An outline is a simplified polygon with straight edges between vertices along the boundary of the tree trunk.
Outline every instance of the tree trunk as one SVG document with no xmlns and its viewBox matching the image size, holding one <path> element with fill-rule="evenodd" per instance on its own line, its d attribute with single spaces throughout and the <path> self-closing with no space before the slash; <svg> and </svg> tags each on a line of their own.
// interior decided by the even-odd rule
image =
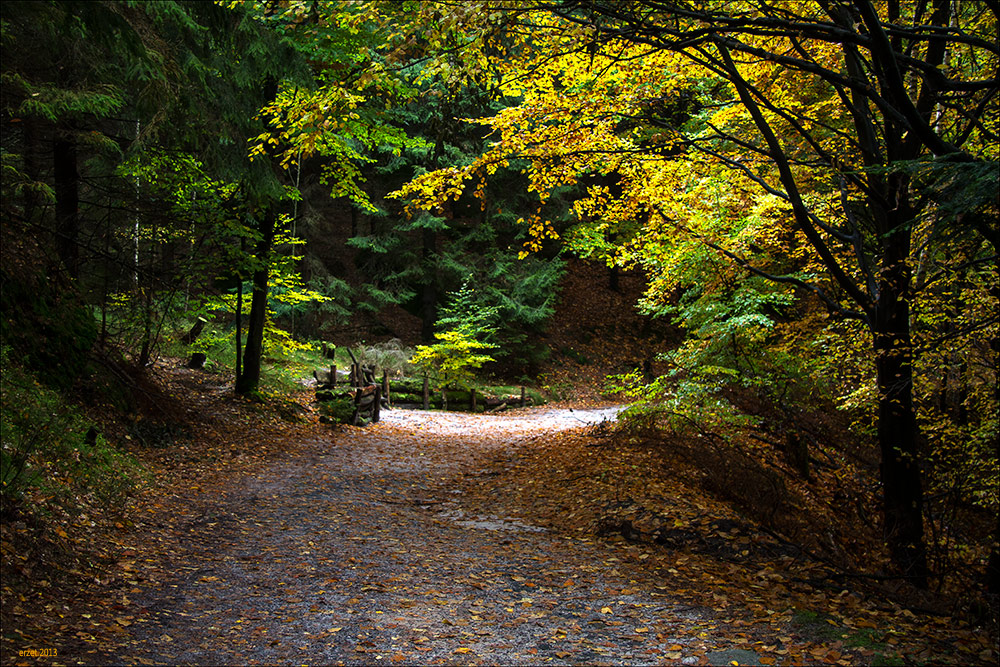
<svg viewBox="0 0 1000 667">
<path fill-rule="evenodd" d="M 881 457 L 881 477 L 883 492 L 884 532 L 893 562 L 918 586 L 925 587 L 927 576 L 927 556 L 923 538 L 923 497 L 918 445 L 919 435 L 913 401 L 913 354 L 907 293 L 910 278 L 907 258 L 909 251 L 909 233 L 901 226 L 896 226 L 885 242 L 873 331 L 878 394 L 878 419 L 877 434 Z"/>
<path fill-rule="evenodd" d="M 79 200 L 79 175 L 77 165 L 77 153 L 75 141 L 72 137 L 65 135 L 55 140 L 53 149 L 56 231 L 56 245 L 58 253 L 70 277 L 75 278 L 79 277 L 79 251 L 78 244 L 79 222 L 78 218 Z"/>
<path fill-rule="evenodd" d="M 274 215 L 269 213 L 255 252 L 257 267 L 253 272 L 252 283 L 251 309 L 248 317 L 246 339 L 243 355 L 242 373 L 236 384 L 236 392 L 242 395 L 246 395 L 256 390 L 260 379 L 264 329 L 266 323 L 269 275 L 269 257 L 275 233 L 275 222 Z"/>
<path fill-rule="evenodd" d="M 251 309 L 248 317 L 247 328 L 242 360 L 242 371 L 238 374 L 235 385 L 236 394 L 247 395 L 257 390 L 260 379 L 264 330 L 266 322 L 269 281 L 269 261 L 273 243 L 277 230 L 277 212 L 271 208 L 267 208 L 258 219 L 260 236 L 255 249 L 255 268 L 252 275 Z M 277 99 L 279 87 L 279 81 L 274 76 L 267 76 L 262 87 L 262 98 L 266 103 Z M 275 153 L 269 152 L 271 159 L 276 157 Z"/>
<path fill-rule="evenodd" d="M 242 333 L 243 329 L 242 322 L 243 296 L 243 279 L 241 274 L 238 277 L 235 322 L 235 384 L 238 388 L 242 381 Z M 244 243 L 241 239 L 241 256 L 244 249 Z"/>
</svg>

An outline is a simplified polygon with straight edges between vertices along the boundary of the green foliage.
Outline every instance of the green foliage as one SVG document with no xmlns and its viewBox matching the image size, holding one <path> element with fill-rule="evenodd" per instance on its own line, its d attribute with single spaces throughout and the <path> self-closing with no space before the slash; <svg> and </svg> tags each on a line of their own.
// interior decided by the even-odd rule
<svg viewBox="0 0 1000 667">
<path fill-rule="evenodd" d="M 12 510 L 15 504 L 33 503 L 32 494 L 53 499 L 56 505 L 70 511 L 82 504 L 92 504 L 104 511 L 117 511 L 142 479 L 139 466 L 131 457 L 116 450 L 99 434 L 87 439 L 90 423 L 64 400 L 61 395 L 39 382 L 36 377 L 11 361 L 11 348 L 5 345 L 0 351 L 0 366 L 3 370 L 0 386 L 0 497 L 5 511 Z"/>
<path fill-rule="evenodd" d="M 56 285 L 33 273 L 15 275 L 4 271 L 0 276 L 4 287 L 0 291 L 0 309 L 3 313 L 0 322 L 0 334 L 5 345 L 49 386 L 66 389 L 85 373 L 91 349 L 98 336 L 97 327 L 89 311 L 72 291 L 60 291 Z"/>
<path fill-rule="evenodd" d="M 467 389 L 471 387 L 476 371 L 493 359 L 486 351 L 497 348 L 490 340 L 496 329 L 493 323 L 497 315 L 497 309 L 493 307 L 482 307 L 477 301 L 475 291 L 467 281 L 459 291 L 452 293 L 450 302 L 443 310 L 437 325 L 443 330 L 434 334 L 438 342 L 431 345 L 422 345 L 417 347 L 410 362 L 432 373 L 439 388 L 444 389 L 454 385 Z"/>
<path fill-rule="evenodd" d="M 316 290 L 304 282 L 298 268 L 298 259 L 295 255 L 293 249 L 305 243 L 302 239 L 279 233 L 274 243 L 279 246 L 290 246 L 293 250 L 291 255 L 272 253 L 271 257 L 268 300 L 271 315 L 277 319 L 297 314 L 301 315 L 321 308 L 333 300 L 336 293 L 343 290 L 344 283 L 335 281 L 327 281 L 325 291 Z"/>
<path fill-rule="evenodd" d="M 93 316 L 95 325 L 99 326 L 106 340 L 134 361 L 138 362 L 145 352 L 146 358 L 152 358 L 163 346 L 162 334 L 164 328 L 178 321 L 186 313 L 178 293 L 171 290 L 155 291 L 148 287 L 135 292 L 125 292 L 109 295 L 106 303 L 102 309 L 95 309 Z"/>
<path fill-rule="evenodd" d="M 789 319 L 795 305 L 794 295 L 788 288 L 753 276 L 743 276 L 732 282 L 730 289 L 708 289 L 705 282 L 690 285 L 675 308 L 676 322 L 687 330 L 687 335 L 680 345 L 660 359 L 668 363 L 668 373 L 650 381 L 637 372 L 613 377 L 613 388 L 636 402 L 634 407 L 624 415 L 625 419 L 647 419 L 659 411 L 672 429 L 688 432 L 693 428 L 725 433 L 732 427 L 750 427 L 758 422 L 758 417 L 733 400 L 751 395 L 768 405 L 779 407 L 786 420 L 801 407 L 813 405 L 816 400 L 831 397 L 819 390 L 817 361 L 813 350 L 803 345 Z M 707 281 L 709 276 L 703 271 L 701 276 Z"/>
<path fill-rule="evenodd" d="M 278 325 L 277 319 L 303 313 L 331 301 L 331 297 L 307 286 L 297 271 L 295 258 L 277 253 L 270 253 L 270 286 L 263 334 L 263 355 L 274 361 L 281 362 L 297 352 L 314 349 L 311 343 L 300 340 Z M 183 320 L 190 322 L 201 316 L 215 325 L 200 336 L 191 346 L 191 351 L 204 352 L 213 363 L 208 367 L 218 369 L 234 367 L 235 344 L 235 316 L 238 300 L 237 287 L 221 294 L 207 294 L 189 303 L 182 315 Z M 250 312 L 252 283 L 243 281 L 242 314 L 245 322 Z M 284 235 L 278 235 L 277 244 L 295 246 L 300 244 L 300 240 Z"/>
<path fill-rule="evenodd" d="M 486 363 L 493 361 L 493 357 L 482 353 L 495 346 L 475 339 L 469 331 L 456 329 L 434 334 L 438 343 L 418 346 L 411 360 L 412 364 L 430 371 L 438 387 L 445 388 L 455 385 L 468 389 L 475 378 L 475 373 Z"/>
<path fill-rule="evenodd" d="M 80 3 L 75 7 L 69 3 L 47 2 L 14 2 L 3 3 L 4 68 L 0 80 L 10 105 L 7 110 L 16 116 L 28 116 L 58 122 L 89 117 L 104 118 L 123 109 L 127 96 L 123 86 L 127 81 L 119 59 L 134 62 L 145 55 L 122 17 L 106 3 Z M 60 76 L 51 78 L 51 73 L 38 66 L 44 62 L 34 57 L 38 48 L 47 49 L 46 57 L 63 64 Z M 108 40 L 109 34 L 119 32 L 120 40 Z"/>
<path fill-rule="evenodd" d="M 558 284 L 564 273 L 564 261 L 558 258 L 547 259 L 535 256 L 518 259 L 514 253 L 492 249 L 476 262 L 472 283 L 480 287 L 472 295 L 475 305 L 482 310 L 496 312 L 491 324 L 496 330 L 493 340 L 498 346 L 495 356 L 500 360 L 508 360 L 516 364 L 532 364 L 539 361 L 545 353 L 539 339 L 554 311 L 558 295 Z"/>
<path fill-rule="evenodd" d="M 347 282 L 332 276 L 314 277 L 307 282 L 307 288 L 321 295 L 326 298 L 312 302 L 315 317 L 325 323 L 344 324 L 348 321 L 352 313 L 351 307 L 353 302 L 354 292 Z"/>
<path fill-rule="evenodd" d="M 238 184 L 212 178 L 207 172 L 203 162 L 190 154 L 150 147 L 140 153 L 135 151 L 117 166 L 116 172 L 119 177 L 143 189 L 145 196 L 169 207 L 178 227 L 193 225 L 198 228 L 214 231 L 213 226 L 223 226 L 232 219 L 232 213 L 227 209 L 238 192 Z M 227 230 L 231 233 L 236 230 L 231 224 Z"/>
<path fill-rule="evenodd" d="M 260 389 L 262 398 L 278 400 L 280 394 L 291 394 L 302 390 L 301 379 L 310 376 L 314 368 L 326 366 L 328 362 L 319 352 L 320 346 L 317 342 L 295 339 L 285 330 L 268 321 L 264 330 L 265 359 L 269 362 L 262 370 Z M 169 353 L 183 357 L 195 352 L 206 354 L 205 371 L 231 377 L 235 370 L 235 339 L 236 333 L 228 309 L 207 318 L 209 323 L 195 341 L 188 346 L 176 341 L 166 347 Z M 186 332 L 186 326 L 174 331 L 178 337 Z"/>
<path fill-rule="evenodd" d="M 190 347 L 191 351 L 205 353 L 210 362 L 207 367 L 216 371 L 229 370 L 234 368 L 235 342 L 236 331 L 226 309 L 221 316 L 222 321 L 202 334 Z M 274 324 L 269 318 L 264 327 L 264 355 L 272 361 L 279 362 L 291 358 L 300 351 L 310 351 L 314 349 L 313 343 L 294 339 L 288 332 Z M 235 298 L 228 298 L 220 301 L 235 302 Z"/>
<path fill-rule="evenodd" d="M 460 289 L 450 294 L 450 300 L 441 310 L 441 314 L 436 324 L 437 328 L 443 332 L 454 331 L 459 331 L 471 338 L 481 341 L 485 344 L 492 344 L 492 336 L 496 333 L 499 314 L 499 308 L 492 305 L 486 305 L 477 295 L 477 291 L 467 278 Z"/>
<path fill-rule="evenodd" d="M 525 231 L 516 221 L 534 207 L 516 168 L 503 172 L 508 180 L 488 188 L 488 202 L 482 207 L 471 198 L 464 198 L 445 210 L 423 211 L 411 216 L 390 198 L 379 200 L 380 196 L 414 176 L 435 168 L 466 164 L 487 145 L 482 129 L 461 119 L 483 116 L 499 109 L 488 83 L 473 80 L 449 81 L 445 92 L 441 71 L 427 71 L 419 60 L 402 71 L 422 93 L 406 98 L 406 104 L 396 104 L 388 114 L 412 136 L 422 139 L 422 143 L 403 146 L 401 151 L 379 150 L 370 170 L 372 201 L 380 210 L 366 215 L 369 227 L 347 242 L 358 251 L 355 262 L 368 284 L 360 290 L 358 308 L 374 310 L 390 304 L 401 305 L 424 320 L 424 335 L 429 337 L 444 295 L 457 289 L 472 274 L 480 306 L 498 308 L 495 357 L 523 364 L 539 359 L 541 347 L 532 342 L 552 313 L 556 284 L 562 273 L 562 262 L 550 256 L 517 260 Z"/>
<path fill-rule="evenodd" d="M 328 418 L 334 423 L 342 424 L 349 423 L 352 419 L 355 408 L 354 399 L 349 397 L 328 399 L 319 403 L 319 408 L 320 414 Z"/>
</svg>

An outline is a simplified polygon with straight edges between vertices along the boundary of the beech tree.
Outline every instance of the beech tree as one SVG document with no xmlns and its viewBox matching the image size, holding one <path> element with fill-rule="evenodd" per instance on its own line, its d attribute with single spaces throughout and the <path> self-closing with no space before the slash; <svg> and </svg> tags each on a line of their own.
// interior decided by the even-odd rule
<svg viewBox="0 0 1000 667">
<path fill-rule="evenodd" d="M 995 188 L 999 137 L 997 3 L 836 1 L 790 3 L 765 0 L 722 1 L 542 2 L 529 4 L 498 2 L 425 7 L 425 13 L 446 12 L 467 37 L 469 68 L 481 67 L 484 52 L 501 49 L 503 86 L 522 100 L 488 120 L 496 143 L 471 166 L 429 172 L 403 189 L 415 207 L 429 208 L 483 181 L 514 159 L 526 160 L 531 187 L 543 204 L 557 186 L 589 181 L 587 195 L 575 203 L 585 245 L 603 250 L 613 261 L 636 261 L 663 270 L 677 247 L 694 241 L 751 274 L 812 295 L 835 317 L 858 321 L 868 330 L 874 367 L 885 536 L 893 562 L 918 585 L 925 585 L 928 571 L 923 518 L 924 503 L 921 443 L 914 401 L 913 305 L 924 283 L 915 277 L 932 261 L 946 229 L 966 230 L 969 266 L 986 267 L 996 261 L 998 232 Z M 996 305 L 987 300 L 968 330 L 996 338 Z M 727 211 L 704 199 L 707 183 L 726 183 Z M 556 233 L 542 215 L 526 220 L 537 242 Z M 650 300 L 662 299 L 670 276 L 654 275 Z M 609 241 L 608 232 L 628 230 L 632 244 Z"/>
</svg>

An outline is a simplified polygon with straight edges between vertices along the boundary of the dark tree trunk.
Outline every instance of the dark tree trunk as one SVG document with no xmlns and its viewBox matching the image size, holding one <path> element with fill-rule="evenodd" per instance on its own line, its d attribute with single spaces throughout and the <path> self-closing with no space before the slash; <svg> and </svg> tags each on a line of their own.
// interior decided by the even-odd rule
<svg viewBox="0 0 1000 667">
<path fill-rule="evenodd" d="M 79 175 L 77 165 L 77 153 L 75 141 L 70 137 L 64 136 L 56 139 L 53 149 L 56 231 L 56 245 L 58 253 L 70 277 L 75 278 L 79 277 L 79 250 L 78 245 L 79 223 L 78 217 L 79 199 Z"/>
<path fill-rule="evenodd" d="M 255 391 L 259 384 L 262 365 L 263 339 L 267 313 L 269 282 L 269 259 L 277 229 L 277 212 L 270 208 L 261 215 L 258 229 L 260 236 L 254 252 L 255 268 L 251 277 L 252 288 L 250 312 L 247 319 L 246 335 L 241 364 L 237 363 L 237 376 L 235 384 L 235 392 L 241 395 L 247 395 Z M 279 88 L 278 79 L 269 75 L 262 84 L 262 98 L 265 103 L 276 100 Z M 269 4 L 266 13 L 270 14 L 272 9 Z M 276 158 L 275 154 L 271 152 L 269 157 Z M 242 318 L 238 315 L 238 327 Z M 242 281 L 239 292 L 242 294 Z M 241 240 L 241 249 L 245 246 Z M 237 348 L 239 343 L 237 334 Z"/>
<path fill-rule="evenodd" d="M 926 551 L 923 539 L 923 492 L 918 448 L 919 436 L 913 400 L 913 350 L 911 341 L 908 296 L 910 272 L 907 262 L 909 251 L 909 232 L 905 224 L 893 226 L 884 242 L 878 299 L 875 305 L 875 316 L 872 324 L 878 392 L 878 420 L 877 433 L 880 450 L 885 538 L 893 561 L 918 586 L 925 587 L 928 572 Z"/>
<path fill-rule="evenodd" d="M 252 279 L 252 286 L 251 307 L 247 322 L 246 341 L 244 346 L 242 362 L 242 373 L 236 384 L 236 392 L 243 395 L 248 394 L 256 390 L 259 384 L 261 369 L 261 361 L 263 346 L 263 337 L 266 315 L 268 291 L 269 269 L 265 267 L 254 271 Z"/>
<path fill-rule="evenodd" d="M 237 287 L 237 295 L 235 325 L 235 383 L 237 387 L 240 386 L 243 374 L 242 369 L 242 333 L 243 329 L 242 322 L 243 296 L 243 283 L 242 276 L 240 276 Z"/>
<path fill-rule="evenodd" d="M 258 264 L 252 276 L 252 285 L 251 308 L 247 323 L 246 341 L 243 352 L 242 372 L 236 383 L 236 392 L 242 395 L 246 395 L 256 390 L 259 384 L 261 369 L 264 330 L 266 321 L 269 280 L 269 257 L 275 233 L 275 222 L 273 214 L 269 214 L 256 249 L 255 258 Z"/>
</svg>

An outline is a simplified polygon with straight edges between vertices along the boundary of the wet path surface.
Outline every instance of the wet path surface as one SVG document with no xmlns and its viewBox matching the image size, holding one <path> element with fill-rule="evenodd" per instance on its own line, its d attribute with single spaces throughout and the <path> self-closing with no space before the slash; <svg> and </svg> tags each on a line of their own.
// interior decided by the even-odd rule
<svg viewBox="0 0 1000 667">
<path fill-rule="evenodd" d="M 494 664 L 697 663 L 704 660 L 711 611 L 676 603 L 651 572 L 619 558 L 604 545 L 551 532 L 504 513 L 504 497 L 496 497 L 495 512 L 486 517 L 463 510 L 461 485 L 471 477 L 490 475 L 484 464 L 517 456 L 517 449 L 556 431 L 614 417 L 615 409 L 602 411 L 540 410 L 496 417 L 402 411 L 389 411 L 378 426 L 340 431 L 311 444 L 306 454 L 245 479 L 193 513 L 172 544 L 170 562 L 155 564 L 171 573 L 161 581 L 144 581 L 140 566 L 129 603 L 141 611 L 128 623 L 120 645 L 100 658 L 111 663 L 283 664 L 470 663 Z"/>
</svg>

